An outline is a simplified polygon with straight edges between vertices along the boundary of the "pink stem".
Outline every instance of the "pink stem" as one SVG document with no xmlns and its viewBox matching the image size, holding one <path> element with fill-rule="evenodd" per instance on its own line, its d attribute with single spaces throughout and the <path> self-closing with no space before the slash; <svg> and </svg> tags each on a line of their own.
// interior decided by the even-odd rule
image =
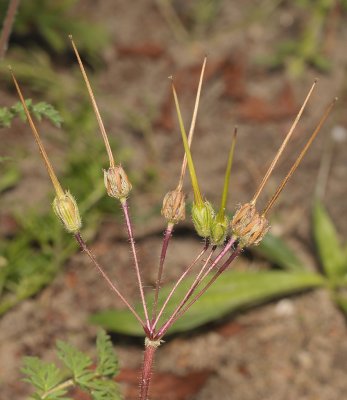
<svg viewBox="0 0 347 400">
<path fill-rule="evenodd" d="M 208 272 L 204 274 L 203 278 L 201 278 L 201 276 L 205 270 L 217 246 L 213 246 L 209 255 L 199 273 L 183 299 L 174 312 L 175 313 L 177 313 L 186 303 L 192 295 L 199 284 L 206 276 Z M 209 272 L 211 267 L 207 269 Z"/>
<path fill-rule="evenodd" d="M 158 346 L 153 345 L 149 344 L 146 344 L 144 355 L 144 359 L 143 364 L 140 385 L 140 393 L 139 400 L 146 400 L 148 399 L 147 395 L 148 395 L 149 388 L 151 380 L 153 361 L 155 352 Z"/>
<path fill-rule="evenodd" d="M 137 313 L 118 289 L 112 282 L 98 262 L 93 254 L 88 248 L 86 243 L 82 238 L 80 233 L 78 233 L 74 235 L 81 248 L 88 256 L 101 275 L 106 281 L 110 287 L 118 296 L 132 313 L 144 329 L 145 329 L 145 324 Z"/>
<path fill-rule="evenodd" d="M 173 228 L 173 224 L 168 224 L 168 225 L 165 231 L 162 246 L 158 271 L 158 275 L 157 277 L 155 291 L 155 295 L 153 307 L 152 323 L 155 321 L 157 313 L 158 300 L 161 284 L 162 278 L 165 259 L 169 242 L 172 235 Z"/>
<path fill-rule="evenodd" d="M 124 214 L 129 238 L 133 255 L 134 260 L 134 264 L 138 282 L 140 293 L 142 303 L 144 311 L 146 321 L 146 325 L 149 331 L 150 329 L 150 325 L 146 303 L 144 293 L 141 277 L 137 255 L 135 246 L 135 242 L 130 219 L 129 210 L 128 204 L 126 199 L 122 200 L 121 199 L 121 203 Z"/>
<path fill-rule="evenodd" d="M 180 311 L 172 320 L 169 325 L 165 326 L 165 330 L 163 329 L 164 327 L 160 329 L 156 337 L 160 338 L 161 337 L 163 336 L 176 320 L 180 318 L 183 314 L 187 312 L 192 305 L 202 296 L 215 281 L 226 269 L 235 258 L 239 255 L 242 250 L 243 249 L 238 249 L 234 251 L 234 252 L 223 265 L 215 274 L 211 279 L 199 293 L 182 309 Z"/>
<path fill-rule="evenodd" d="M 198 286 L 200 283 L 201 282 L 205 279 L 212 270 L 212 269 L 216 267 L 216 266 L 213 262 L 209 268 L 205 271 L 201 279 L 199 279 L 196 286 Z M 235 242 L 235 239 L 233 239 L 231 237 L 232 244 L 231 242 L 232 246 Z"/>
<path fill-rule="evenodd" d="M 207 241 L 204 247 L 193 262 L 189 265 L 180 277 L 176 282 L 165 301 L 157 317 L 152 326 L 152 331 L 153 331 L 164 311 L 166 307 L 172 296 L 181 282 L 189 272 L 199 260 L 203 255 L 206 251 L 208 247 L 208 243 Z"/>
<path fill-rule="evenodd" d="M 195 303 L 198 299 L 207 289 L 214 281 L 216 278 L 212 282 L 208 282 L 206 286 L 202 289 L 186 307 L 182 308 L 187 300 L 187 294 L 185 297 L 165 324 L 161 327 L 155 337 L 160 339 L 164 335 L 174 322 L 185 312 L 189 309 L 191 305 Z M 211 271 L 225 255 L 231 248 L 235 241 L 232 237 L 224 248 L 216 258 L 213 262 L 209 268 L 209 271 Z M 218 274 L 222 270 L 224 271 L 225 269 L 236 256 L 233 255 L 238 251 L 232 252 L 232 254 L 219 270 L 215 273 Z M 194 282 L 191 288 L 188 292 L 194 287 Z"/>
</svg>

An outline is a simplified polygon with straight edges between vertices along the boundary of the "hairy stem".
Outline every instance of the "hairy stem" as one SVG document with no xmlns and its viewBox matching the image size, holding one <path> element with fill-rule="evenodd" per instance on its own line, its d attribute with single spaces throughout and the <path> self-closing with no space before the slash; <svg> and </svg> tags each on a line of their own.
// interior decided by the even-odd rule
<svg viewBox="0 0 347 400">
<path fill-rule="evenodd" d="M 185 277 L 196 264 L 204 254 L 206 251 L 208 247 L 208 242 L 206 242 L 205 246 L 195 259 L 185 270 L 176 282 L 171 290 L 164 303 L 157 317 L 152 326 L 153 331 L 163 313 L 169 301 L 179 285 Z"/>
<path fill-rule="evenodd" d="M 113 283 L 105 272 L 104 270 L 97 261 L 95 257 L 88 247 L 86 243 L 82 238 L 80 233 L 78 233 L 74 235 L 74 236 L 81 248 L 88 256 L 95 266 L 102 277 L 103 277 L 110 287 L 118 296 L 126 306 L 132 313 L 144 329 L 145 329 L 145 325 L 144 323 L 138 314 L 134 309 L 129 303 L 119 290 Z"/>
<path fill-rule="evenodd" d="M 12 29 L 14 21 L 15 16 L 20 3 L 20 0 L 10 0 L 9 3 L 6 16 L 2 27 L 0 38 L 0 60 L 2 60 L 5 56 L 8 47 L 8 43 Z"/>
<path fill-rule="evenodd" d="M 165 259 L 169 242 L 172 235 L 173 228 L 173 224 L 169 223 L 165 231 L 163 240 L 162 244 L 162 248 L 160 258 L 157 278 L 156 283 L 154 300 L 152 318 L 152 324 L 155 321 L 157 313 L 158 300 L 159 294 L 162 278 Z"/>
<path fill-rule="evenodd" d="M 207 271 L 210 271 L 211 266 L 208 268 L 209 263 L 212 256 L 217 246 L 213 246 L 209 255 L 200 271 L 196 277 L 194 281 L 183 299 L 177 307 L 174 313 L 179 312 L 180 310 L 186 303 L 190 298 L 199 284 L 205 277 L 208 273 L 208 272 L 206 274 L 206 269 L 207 267 Z"/>
<path fill-rule="evenodd" d="M 194 282 L 192 286 L 188 291 L 187 295 L 185 297 L 178 306 L 174 312 L 164 325 L 159 329 L 155 337 L 160 338 L 166 333 L 171 326 L 177 319 L 180 316 L 187 311 L 190 306 L 195 303 L 195 302 L 207 289 L 213 282 L 209 282 L 194 298 L 193 300 L 184 307 L 184 305 L 188 299 L 188 295 L 191 296 L 191 291 L 195 289 Z M 211 265 L 208 270 L 211 271 L 228 252 L 232 247 L 235 240 L 232 237 Z M 236 256 L 234 256 L 234 255 L 237 252 L 235 251 L 217 272 L 218 274 L 222 269 L 224 270 Z"/>
<path fill-rule="evenodd" d="M 178 312 L 168 325 L 168 326 L 162 328 L 158 333 L 158 337 L 162 337 L 172 325 L 178 319 L 189 310 L 190 307 L 201 297 L 216 280 L 226 269 L 237 256 L 241 253 L 242 249 L 238 248 L 233 252 L 227 260 L 222 266 L 223 267 L 219 268 L 210 280 L 192 300 L 183 308 Z"/>
<path fill-rule="evenodd" d="M 160 344 L 160 341 L 152 342 L 147 339 L 146 338 L 144 357 L 141 376 L 140 387 L 140 391 L 139 400 L 147 400 L 148 393 L 151 381 L 152 369 L 154 357 L 156 350 Z"/>
<path fill-rule="evenodd" d="M 140 272 L 136 249 L 135 246 L 135 241 L 133 233 L 132 226 L 130 218 L 128 203 L 126 199 L 122 199 L 121 202 L 122 207 L 125 218 L 128 235 L 131 246 L 133 256 L 134 260 L 134 264 L 138 282 L 141 300 L 143 307 L 146 321 L 146 325 L 149 331 L 150 329 L 150 324 L 146 302 L 144 294 L 143 286 Z"/>
</svg>

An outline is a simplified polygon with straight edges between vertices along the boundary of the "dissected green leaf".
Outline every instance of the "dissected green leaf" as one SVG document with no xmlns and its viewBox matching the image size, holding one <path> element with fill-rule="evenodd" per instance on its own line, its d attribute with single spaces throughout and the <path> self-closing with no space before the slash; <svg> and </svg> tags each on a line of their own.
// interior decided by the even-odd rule
<svg viewBox="0 0 347 400">
<path fill-rule="evenodd" d="M 23 106 L 21 102 L 16 102 L 11 108 L 11 110 L 14 116 L 18 116 L 22 121 L 25 121 L 26 119 L 26 115 Z M 32 107 L 32 99 L 25 99 L 25 103 L 28 109 L 30 110 Z"/>
<path fill-rule="evenodd" d="M 118 359 L 115 352 L 110 338 L 105 331 L 101 330 L 98 334 L 96 343 L 97 347 L 98 362 L 96 370 L 100 375 L 110 377 L 114 377 L 119 371 Z"/>
<path fill-rule="evenodd" d="M 60 127 L 63 121 L 62 117 L 60 114 L 52 105 L 45 102 L 39 102 L 32 107 L 32 110 L 35 116 L 38 120 L 41 120 L 43 116 L 44 117 L 51 121 L 55 126 Z"/>
<path fill-rule="evenodd" d="M 50 390 L 60 383 L 62 376 L 60 369 L 56 367 L 54 363 L 47 363 L 42 361 L 36 357 L 24 357 L 24 365 L 21 371 L 26 375 L 25 381 L 31 383 L 36 389 L 38 395 L 42 394 Z M 59 400 L 67 391 L 62 390 L 59 395 L 61 397 L 53 397 Z"/>
<path fill-rule="evenodd" d="M 324 269 L 327 275 L 332 278 L 340 277 L 347 273 L 347 258 L 340 243 L 336 230 L 330 218 L 322 204 L 317 200 L 314 205 L 313 212 L 313 231 L 318 253 Z"/>
<path fill-rule="evenodd" d="M 93 377 L 93 372 L 88 369 L 92 364 L 92 361 L 89 356 L 85 354 L 70 344 L 62 341 L 57 341 L 57 352 L 58 356 L 69 370 L 72 372 L 74 380 L 82 386 L 86 386 Z"/>
<path fill-rule="evenodd" d="M 55 126 L 60 127 L 63 120 L 60 114 L 52 105 L 45 102 L 40 102 L 34 105 L 31 99 L 26 99 L 25 102 L 30 112 L 34 115 L 37 120 L 41 121 L 43 117 L 47 119 L 52 122 Z M 22 121 L 26 121 L 26 115 L 23 106 L 21 102 L 17 102 L 11 107 L 4 107 L 0 108 L 0 127 L 10 127 L 13 119 L 18 116 Z"/>
<path fill-rule="evenodd" d="M 0 128 L 3 127 L 10 127 L 13 118 L 13 114 L 11 112 L 8 107 L 0 107 Z"/>
<path fill-rule="evenodd" d="M 227 271 L 222 275 L 182 318 L 177 321 L 170 330 L 171 333 L 189 330 L 218 319 L 233 311 L 278 297 L 304 290 L 324 285 L 324 278 L 317 274 L 305 272 L 262 271 L 254 272 Z M 124 334 L 139 336 L 143 335 L 142 329 L 129 311 L 124 310 L 109 310 L 95 314 L 91 318 L 92 322 L 100 325 L 109 330 Z M 176 291 L 166 310 L 166 318 L 172 313 L 174 308 L 183 297 L 193 278 L 190 278 Z M 161 299 L 166 297 L 172 286 L 167 285 L 161 289 Z M 151 304 L 153 300 L 153 294 L 147 298 L 147 304 Z M 138 304 L 135 309 L 140 310 L 142 305 Z"/>
<path fill-rule="evenodd" d="M 118 361 L 114 351 L 109 337 L 104 331 L 100 331 L 97 338 L 97 345 L 99 366 L 95 369 L 90 369 L 92 362 L 88 356 L 69 344 L 61 341 L 57 341 L 57 354 L 69 371 L 68 375 L 62 373 L 53 363 L 46 363 L 35 357 L 25 357 L 22 372 L 27 376 L 25 380 L 33 385 L 36 389 L 30 398 L 37 400 L 72 400 L 64 396 L 68 390 L 76 386 L 90 393 L 94 400 L 121 400 L 118 384 L 113 379 L 114 375 L 118 372 Z"/>
<path fill-rule="evenodd" d="M 284 241 L 277 237 L 271 234 L 267 234 L 258 246 L 253 250 L 265 257 L 271 262 L 286 270 L 291 271 L 302 271 L 306 269 L 296 256 L 294 252 L 286 245 Z"/>
<path fill-rule="evenodd" d="M 92 396 L 93 400 L 121 400 L 121 398 L 119 390 L 117 383 L 111 380 L 104 380 L 98 379 L 92 381 L 88 388 Z"/>
</svg>

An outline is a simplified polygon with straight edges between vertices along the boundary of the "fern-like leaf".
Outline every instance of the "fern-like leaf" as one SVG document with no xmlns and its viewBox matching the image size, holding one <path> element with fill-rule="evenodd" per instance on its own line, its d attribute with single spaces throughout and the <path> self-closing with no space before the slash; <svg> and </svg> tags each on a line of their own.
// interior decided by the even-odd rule
<svg viewBox="0 0 347 400">
<path fill-rule="evenodd" d="M 36 391 L 32 396 L 33 399 L 41 399 L 44 394 L 46 400 L 67 400 L 67 398 L 63 396 L 66 394 L 66 390 L 62 389 L 58 390 L 51 394 L 46 394 L 50 391 L 56 387 L 61 382 L 62 378 L 62 374 L 60 369 L 56 367 L 54 363 L 47 363 L 42 361 L 36 357 L 24 357 L 24 364 L 22 371 L 26 376 L 25 381 L 31 384 L 35 387 Z"/>
<path fill-rule="evenodd" d="M 32 110 L 35 116 L 38 120 L 40 120 L 44 117 L 53 123 L 55 126 L 60 127 L 63 120 L 60 114 L 52 105 L 45 102 L 40 102 L 34 105 L 33 104 Z"/>
<path fill-rule="evenodd" d="M 98 364 L 96 369 L 97 373 L 101 375 L 101 376 L 113 378 L 119 371 L 118 359 L 115 352 L 109 335 L 107 335 L 105 331 L 102 330 L 98 332 L 96 344 L 97 348 Z"/>
<path fill-rule="evenodd" d="M 57 341 L 57 352 L 58 356 L 64 364 L 71 372 L 73 376 L 74 381 L 78 384 L 85 388 L 88 384 L 93 378 L 94 373 L 89 368 L 92 364 L 91 358 L 68 343 L 61 341 Z"/>
<path fill-rule="evenodd" d="M 93 400 L 121 400 L 118 384 L 113 379 L 119 370 L 118 363 L 110 338 L 104 331 L 100 331 L 97 337 L 97 343 L 98 363 L 97 368 L 91 369 L 92 363 L 91 358 L 77 349 L 73 346 L 63 341 L 57 341 L 57 354 L 68 371 L 64 371 L 66 375 L 54 364 L 46 363 L 35 357 L 25 357 L 22 371 L 26 376 L 25 380 L 34 386 L 36 390 L 31 396 L 31 400 L 72 400 L 65 396 L 68 390 L 74 387 L 78 387 L 91 395 Z"/>
<path fill-rule="evenodd" d="M 63 120 L 59 112 L 51 105 L 45 102 L 40 102 L 34 105 L 31 99 L 26 99 L 25 101 L 26 105 L 30 111 L 34 114 L 35 118 L 40 121 L 44 118 L 48 119 L 51 123 L 57 127 L 61 127 Z M 26 120 L 26 115 L 22 104 L 19 102 L 10 107 L 4 107 L 0 108 L 0 127 L 10 127 L 13 119 L 17 117 L 24 121 Z"/>
<path fill-rule="evenodd" d="M 121 400 L 121 398 L 117 383 L 111 380 L 107 380 L 97 379 L 92 382 L 88 389 L 89 389 L 91 395 L 93 400 Z"/>
</svg>

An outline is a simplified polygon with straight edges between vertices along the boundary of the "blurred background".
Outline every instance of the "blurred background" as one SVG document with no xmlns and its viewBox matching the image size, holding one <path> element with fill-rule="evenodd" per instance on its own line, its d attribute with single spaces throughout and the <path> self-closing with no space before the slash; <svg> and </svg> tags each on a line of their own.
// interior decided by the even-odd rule
<svg viewBox="0 0 347 400">
<path fill-rule="evenodd" d="M 31 387 L 20 379 L 21 358 L 32 354 L 53 361 L 55 340 L 64 339 L 93 354 L 97 324 L 89 322 L 91 314 L 122 307 L 53 215 L 51 208 L 53 197 L 51 185 L 20 105 L 7 67 L 11 65 L 34 115 L 47 150 L 64 187 L 69 188 L 79 202 L 84 223 L 83 233 L 107 271 L 134 303 L 139 299 L 126 235 L 118 204 L 105 196 L 102 169 L 107 167 L 107 156 L 68 35 L 72 34 L 89 74 L 116 159 L 126 168 L 134 188 L 130 200 L 138 249 L 147 293 L 152 291 L 165 223 L 159 213 L 164 194 L 177 185 L 183 152 L 168 76 L 173 75 L 187 127 L 190 120 L 202 61 L 207 54 L 207 66 L 192 151 L 203 193 L 215 205 L 219 204 L 231 135 L 236 124 L 239 132 L 231 180 L 228 210 L 231 215 L 239 203 L 249 201 L 282 141 L 315 78 L 320 80 L 296 131 L 260 198 L 259 208 L 265 205 L 290 167 L 331 99 L 339 98 L 331 116 L 270 215 L 272 231 L 262 245 L 246 253 L 236 262 L 235 288 L 220 286 L 225 295 L 212 313 L 196 308 L 202 316 L 197 324 L 184 323 L 158 352 L 151 399 L 205 400 L 209 399 L 336 400 L 346 393 L 347 350 L 345 316 L 347 311 L 346 187 L 347 167 L 347 49 L 347 0 L 265 0 L 261 1 L 207 0 L 148 0 L 130 1 L 66 0 L 52 3 L 44 0 L 1 1 L 0 6 L 0 95 L 0 237 L 0 398 L 27 399 Z M 126 399 L 136 399 L 143 341 L 139 334 L 100 317 L 103 326 L 113 332 L 113 340 L 120 358 L 121 372 L 118 379 Z M 189 217 L 176 230 L 168 256 L 164 283 L 172 283 L 201 247 Z M 192 199 L 188 176 L 185 183 L 188 204 Z M 245 285 L 237 291 L 237 278 Z M 76 391 L 75 399 L 88 399 Z"/>
</svg>

